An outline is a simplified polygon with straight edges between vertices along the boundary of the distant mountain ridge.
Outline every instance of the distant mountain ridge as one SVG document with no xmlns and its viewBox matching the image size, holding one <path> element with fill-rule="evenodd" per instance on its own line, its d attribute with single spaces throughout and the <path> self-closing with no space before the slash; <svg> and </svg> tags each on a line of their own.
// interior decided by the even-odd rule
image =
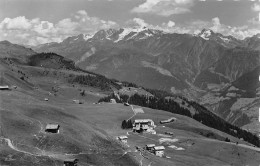
<svg viewBox="0 0 260 166">
<path fill-rule="evenodd" d="M 32 48 L 37 52 L 54 52 L 72 60 L 81 68 L 113 78 L 124 81 L 132 82 L 148 88 L 164 90 L 179 94 L 200 102 L 225 119 L 240 126 L 251 122 L 249 114 L 243 114 L 243 108 L 238 108 L 240 113 L 231 110 L 232 106 L 240 101 L 238 96 L 242 94 L 246 98 L 256 96 L 247 94 L 258 93 L 255 91 L 247 91 L 235 86 L 243 82 L 244 75 L 253 71 L 260 66 L 260 34 L 240 40 L 232 36 L 226 36 L 208 29 L 203 29 L 199 34 L 184 34 L 170 33 L 159 30 L 144 27 L 131 29 L 127 28 L 115 30 L 116 29 L 101 30 L 93 35 L 82 34 L 70 37 L 59 43 L 50 43 L 37 46 Z M 236 97 L 230 97 L 224 96 L 233 94 L 225 89 L 231 85 L 239 89 Z M 208 102 L 207 95 L 210 94 L 213 95 Z M 220 101 L 218 105 L 212 103 L 216 101 Z M 252 99 L 252 104 L 256 104 Z M 204 101 L 200 100 L 202 96 Z"/>
<path fill-rule="evenodd" d="M 116 29 L 101 30 L 92 35 L 81 34 L 77 36 L 70 37 L 59 43 L 50 43 L 37 46 L 32 48 L 38 52 L 54 52 L 73 60 L 81 68 L 99 73 L 109 77 L 133 82 L 153 88 L 169 90 L 172 88 L 181 90 L 187 88 L 189 83 L 193 84 L 200 87 L 212 82 L 212 77 L 220 77 L 225 83 L 234 81 L 244 73 L 248 72 L 258 66 L 259 50 L 258 44 L 260 41 L 259 35 L 241 40 L 235 38 L 231 36 L 225 36 L 219 33 L 215 33 L 211 30 L 203 29 L 198 35 L 169 33 L 159 30 L 144 27 L 136 29 L 129 29 L 129 28 L 114 30 Z M 223 62 L 228 62 L 236 58 L 243 58 L 242 54 L 247 56 L 243 61 L 233 63 L 229 69 L 230 64 L 223 64 Z M 158 84 L 152 84 L 159 79 L 164 79 L 166 83 L 162 83 L 158 88 Z M 233 68 L 238 68 L 234 72 Z M 220 83 L 215 81 L 212 83 Z M 248 60 L 247 57 L 251 55 Z M 235 56 L 236 54 L 241 56 Z"/>
<path fill-rule="evenodd" d="M 24 46 L 19 45 L 10 43 L 11 42 L 4 40 L 6 41 L 0 41 L 0 58 L 4 58 L 6 57 L 11 58 L 15 58 L 20 60 L 21 61 L 25 61 L 27 56 L 35 54 L 36 52 L 29 48 L 24 47 Z"/>
</svg>

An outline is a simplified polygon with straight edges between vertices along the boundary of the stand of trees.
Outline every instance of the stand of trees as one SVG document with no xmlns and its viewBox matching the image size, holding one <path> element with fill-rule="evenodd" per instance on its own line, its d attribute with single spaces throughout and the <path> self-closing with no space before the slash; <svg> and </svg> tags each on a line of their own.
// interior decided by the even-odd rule
<svg viewBox="0 0 260 166">
<path fill-rule="evenodd" d="M 121 128 L 124 129 L 132 129 L 133 125 L 131 120 L 126 120 L 128 121 L 124 120 L 122 122 Z"/>
<path fill-rule="evenodd" d="M 230 140 L 227 136 L 225 139 L 226 142 L 230 142 Z"/>
<path fill-rule="evenodd" d="M 80 75 L 72 78 L 69 82 L 72 83 L 77 83 L 94 87 L 101 88 L 99 89 L 104 90 L 108 91 L 111 90 L 112 87 L 119 89 L 121 88 L 121 86 L 117 84 L 103 76 L 97 75 Z"/>
<path fill-rule="evenodd" d="M 123 81 L 122 84 L 122 86 L 127 87 L 133 87 L 138 88 L 139 86 L 133 83 L 128 83 L 130 82 Z"/>
</svg>

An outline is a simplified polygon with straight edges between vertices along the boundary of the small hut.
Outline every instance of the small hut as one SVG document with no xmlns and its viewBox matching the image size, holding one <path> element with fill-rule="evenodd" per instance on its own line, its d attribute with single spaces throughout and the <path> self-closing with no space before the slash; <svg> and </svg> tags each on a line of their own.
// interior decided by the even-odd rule
<svg viewBox="0 0 260 166">
<path fill-rule="evenodd" d="M 60 125 L 56 124 L 47 124 L 45 131 L 46 132 L 55 133 L 59 133 L 59 131 Z"/>
<path fill-rule="evenodd" d="M 173 134 L 175 133 L 171 132 L 166 131 L 165 134 L 168 135 L 175 135 Z"/>
<path fill-rule="evenodd" d="M 73 100 L 74 103 L 79 104 L 83 104 L 83 101 L 79 100 Z"/>
<path fill-rule="evenodd" d="M 68 159 L 64 161 L 64 165 L 62 166 L 77 166 L 78 160 L 79 159 Z"/>
<path fill-rule="evenodd" d="M 145 147 L 145 149 L 151 152 L 152 152 L 154 147 L 155 147 L 155 144 L 147 144 Z"/>
<path fill-rule="evenodd" d="M 157 146 L 153 147 L 154 154 L 157 156 L 162 157 L 164 154 L 165 147 L 163 146 Z"/>
<path fill-rule="evenodd" d="M 128 137 L 126 136 L 118 136 L 118 140 L 119 140 L 124 143 L 128 143 L 127 142 Z"/>
<path fill-rule="evenodd" d="M 7 85 L 1 86 L 0 84 L 0 90 L 10 90 L 10 87 Z"/>
</svg>

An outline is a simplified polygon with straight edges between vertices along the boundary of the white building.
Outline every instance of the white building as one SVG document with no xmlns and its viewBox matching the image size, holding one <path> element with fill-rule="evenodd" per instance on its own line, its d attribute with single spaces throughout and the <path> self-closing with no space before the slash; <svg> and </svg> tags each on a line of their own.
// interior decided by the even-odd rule
<svg viewBox="0 0 260 166">
<path fill-rule="evenodd" d="M 3 86 L 0 86 L 0 90 L 9 90 L 11 88 L 7 85 Z"/>
<path fill-rule="evenodd" d="M 156 134 L 156 132 L 153 128 L 149 128 L 145 131 L 148 133 L 152 134 Z"/>
<path fill-rule="evenodd" d="M 45 131 L 46 132 L 55 133 L 59 133 L 59 131 L 60 125 L 56 124 L 47 124 Z"/>
<path fill-rule="evenodd" d="M 165 147 L 163 146 L 157 146 L 153 147 L 154 154 L 157 156 L 162 157 L 164 154 Z"/>
<path fill-rule="evenodd" d="M 136 132 L 143 131 L 147 131 L 149 129 L 153 129 L 155 126 L 154 122 L 152 121 L 154 120 L 148 119 L 136 119 L 133 124 L 133 131 L 138 131 Z"/>
</svg>

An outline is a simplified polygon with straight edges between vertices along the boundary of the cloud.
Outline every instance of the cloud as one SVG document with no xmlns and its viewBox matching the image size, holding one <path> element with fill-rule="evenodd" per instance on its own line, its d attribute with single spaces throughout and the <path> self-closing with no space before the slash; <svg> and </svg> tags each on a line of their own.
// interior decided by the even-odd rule
<svg viewBox="0 0 260 166">
<path fill-rule="evenodd" d="M 9 18 L 5 18 L 0 24 L 0 26 L 2 29 L 4 25 L 6 29 L 14 30 L 17 29 L 27 29 L 31 28 L 31 22 L 23 16 L 18 16 L 20 17 L 17 17 L 13 19 Z"/>
<path fill-rule="evenodd" d="M 82 10 L 81 10 L 77 12 L 78 13 L 74 15 L 74 17 L 77 21 L 78 24 L 77 29 L 79 31 L 96 31 L 101 29 L 116 28 L 119 26 L 116 22 L 109 20 L 106 21 L 101 19 L 97 17 L 92 17 L 88 15 L 86 11 Z"/>
<path fill-rule="evenodd" d="M 258 17 L 251 18 L 253 19 L 248 20 L 248 23 L 251 23 L 253 25 L 259 25 L 260 26 L 260 13 Z M 259 27 L 259 28 L 260 28 L 260 27 Z"/>
<path fill-rule="evenodd" d="M 167 26 L 171 28 L 171 27 L 175 26 L 175 22 L 171 21 L 170 20 L 167 24 Z"/>
<path fill-rule="evenodd" d="M 154 14 L 162 16 L 168 16 L 176 14 L 181 14 L 185 13 L 190 12 L 190 9 L 193 5 L 193 0 L 146 0 L 145 2 L 136 7 L 131 10 L 132 13 L 143 13 Z"/>
<path fill-rule="evenodd" d="M 133 21 L 140 26 L 143 27 L 149 25 L 142 19 L 138 18 L 134 18 Z"/>
<path fill-rule="evenodd" d="M 227 35 L 231 35 L 239 39 L 243 39 L 247 37 L 250 37 L 258 33 L 260 33 L 260 28 L 259 26 L 260 24 L 257 25 L 252 22 L 251 21 L 251 25 L 237 26 L 229 26 L 221 23 L 219 18 L 217 17 L 216 17 L 212 19 L 211 23 L 208 24 L 208 28 L 212 29 L 215 32 L 222 33 L 220 34 Z"/>
<path fill-rule="evenodd" d="M 163 22 L 161 26 L 161 27 L 165 27 L 163 28 L 161 29 L 165 29 L 170 28 L 170 29 L 174 27 L 176 25 L 175 22 L 174 22 L 170 20 L 169 22 L 168 20 L 168 23 Z M 168 30 L 167 29 L 167 31 L 168 31 Z"/>
<path fill-rule="evenodd" d="M 210 20 L 212 21 L 195 20 L 191 21 L 181 24 L 176 23 L 173 21 L 169 20 L 168 22 L 164 22 L 160 24 L 156 25 L 150 24 L 148 23 L 144 20 L 140 18 L 135 18 L 127 21 L 126 24 L 127 27 L 137 28 L 138 27 L 147 27 L 151 29 L 156 29 L 164 31 L 170 33 L 177 33 L 182 34 L 186 33 L 191 34 L 196 34 L 200 33 L 203 28 L 204 30 L 204 28 L 213 30 L 215 33 L 220 33 L 227 36 L 231 35 L 239 39 L 243 39 L 247 37 L 250 37 L 258 33 L 260 33 L 260 24 L 254 25 L 251 23 L 248 24 L 243 26 L 236 26 L 238 27 L 233 26 L 229 26 L 221 23 L 221 20 L 217 17 L 215 17 Z"/>
<path fill-rule="evenodd" d="M 23 44 L 36 45 L 48 42 L 60 42 L 66 38 L 70 36 L 74 36 L 82 33 L 87 34 L 91 34 L 101 29 L 120 28 L 118 24 L 111 20 L 104 20 L 100 18 L 96 17 L 89 16 L 85 10 L 79 10 L 67 18 L 65 18 L 56 22 L 51 22 L 44 20 L 39 19 L 41 18 L 28 19 L 23 16 L 12 18 L 6 18 L 0 21 L 0 40 L 8 40 L 14 43 Z M 126 27 L 147 27 L 153 29 L 157 29 L 172 33 L 185 33 L 196 34 L 200 32 L 203 28 L 207 28 L 211 29 L 215 32 L 221 33 L 225 35 L 231 35 L 235 37 L 240 39 L 260 33 L 260 22 L 258 21 L 258 17 L 253 18 L 248 21 L 247 25 L 243 26 L 239 26 L 233 27 L 223 24 L 219 18 L 217 17 L 212 18 L 210 21 L 198 20 L 194 20 L 185 22 L 181 24 L 173 20 L 169 20 L 165 22 L 155 25 L 147 22 L 141 18 L 135 17 L 135 18 L 128 20 L 125 24 Z M 160 0 L 150 1 L 150 7 L 158 4 Z M 173 2 L 184 3 L 188 3 L 188 0 L 176 0 Z M 169 2 L 169 0 L 166 0 L 162 2 Z"/>
<path fill-rule="evenodd" d="M 36 19 L 32 30 L 39 34 L 40 35 L 44 37 L 48 37 L 50 33 L 54 33 L 56 32 L 56 28 L 55 30 L 54 24 L 47 21 L 40 21 L 38 18 L 37 21 Z"/>
<path fill-rule="evenodd" d="M 260 12 L 260 3 L 254 3 L 254 4 L 251 9 L 256 12 Z"/>
<path fill-rule="evenodd" d="M 221 25 L 220 22 L 219 18 L 217 17 L 213 18 L 212 21 L 214 26 L 218 26 Z"/>
<path fill-rule="evenodd" d="M 87 12 L 84 10 L 79 10 L 77 13 L 81 15 L 87 15 Z"/>
<path fill-rule="evenodd" d="M 203 28 L 211 29 L 212 30 L 217 33 L 220 33 L 227 36 L 231 35 L 239 39 L 243 39 L 247 37 L 250 37 L 258 33 L 260 33 L 260 24 L 259 24 L 255 26 L 250 25 L 238 26 L 229 26 L 221 23 L 220 19 L 217 17 L 211 19 L 211 21 L 196 20 L 187 22 L 183 24 L 178 24 L 172 21 L 165 22 L 160 25 L 155 25 L 147 24 L 147 27 L 160 30 L 171 33 L 178 33 L 182 34 L 186 33 L 191 34 L 196 34 L 200 33 Z M 145 22 L 144 19 L 143 22 Z"/>
<path fill-rule="evenodd" d="M 213 26 L 210 28 L 214 31 L 219 31 L 220 27 L 221 29 L 221 24 L 219 18 L 217 17 L 213 18 L 212 17 L 212 22 Z"/>
<path fill-rule="evenodd" d="M 60 19 L 57 23 L 53 23 L 48 21 L 41 20 L 38 18 L 28 19 L 23 16 L 12 18 L 6 18 L 0 22 L 0 40 L 8 40 L 15 43 L 20 43 L 25 44 L 36 45 L 48 42 L 59 42 L 70 36 L 75 35 L 82 33 L 93 33 L 101 29 L 117 28 L 119 26 L 116 22 L 109 20 L 104 20 L 97 17 L 93 17 L 89 16 L 85 10 L 80 10 L 73 14 L 71 18 L 65 18 L 61 20 Z"/>
<path fill-rule="evenodd" d="M 154 27 L 143 20 L 144 19 L 138 18 L 135 18 L 131 19 L 127 21 L 126 21 L 125 25 L 126 23 L 126 27 L 135 28 L 146 27 L 150 28 Z"/>
</svg>

